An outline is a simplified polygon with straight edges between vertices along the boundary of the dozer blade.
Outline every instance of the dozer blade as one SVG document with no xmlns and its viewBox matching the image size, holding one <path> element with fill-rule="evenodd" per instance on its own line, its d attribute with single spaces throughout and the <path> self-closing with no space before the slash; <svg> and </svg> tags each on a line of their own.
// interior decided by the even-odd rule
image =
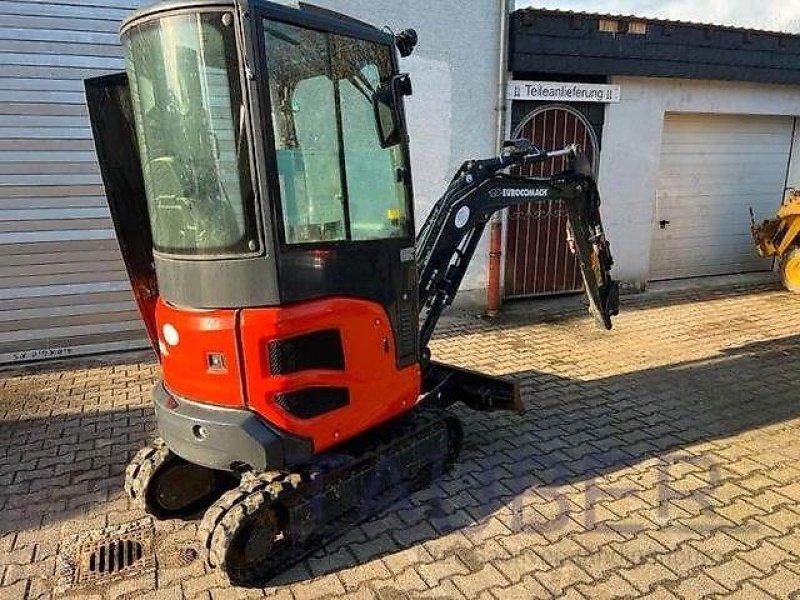
<svg viewBox="0 0 800 600">
<path fill-rule="evenodd" d="M 521 414 L 525 411 L 517 382 L 435 361 L 431 361 L 426 367 L 423 382 L 423 402 L 429 402 L 434 405 L 444 408 L 460 401 L 476 411 L 510 411 Z"/>
<path fill-rule="evenodd" d="M 600 199 L 594 179 L 587 161 L 582 154 L 575 159 L 574 172 L 584 178 L 584 193 L 572 198 L 565 199 L 574 251 L 579 265 L 590 311 L 604 328 L 608 330 L 612 328 L 612 316 L 619 314 L 619 284 L 612 279 L 610 271 L 613 262 L 608 241 L 606 240 L 599 211 Z"/>
</svg>

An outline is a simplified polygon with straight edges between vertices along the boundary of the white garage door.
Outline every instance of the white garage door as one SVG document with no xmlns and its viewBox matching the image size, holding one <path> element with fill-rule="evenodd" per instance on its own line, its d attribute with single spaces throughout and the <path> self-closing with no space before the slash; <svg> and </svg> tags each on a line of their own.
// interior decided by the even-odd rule
<svg viewBox="0 0 800 600">
<path fill-rule="evenodd" d="M 125 68 L 117 34 L 122 19 L 145 0 L 0 0 L 0 364 L 145 347 L 147 342 L 116 243 L 95 155 L 83 90 L 83 79 Z"/>
<path fill-rule="evenodd" d="M 782 199 L 792 138 L 793 118 L 789 117 L 668 113 L 665 119 L 657 187 L 656 208 L 650 270 L 650 280 L 736 273 L 769 269 L 772 261 L 757 257 L 750 236 L 749 207 L 753 207 L 757 220 L 773 216 Z"/>
</svg>

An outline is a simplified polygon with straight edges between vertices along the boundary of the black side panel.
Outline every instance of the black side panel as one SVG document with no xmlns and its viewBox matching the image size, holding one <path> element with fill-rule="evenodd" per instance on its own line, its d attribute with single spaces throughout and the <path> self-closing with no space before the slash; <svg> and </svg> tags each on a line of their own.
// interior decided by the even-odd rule
<svg viewBox="0 0 800 600">
<path fill-rule="evenodd" d="M 271 375 L 284 375 L 310 369 L 344 370 L 345 366 L 343 347 L 339 330 L 335 329 L 329 329 L 275 341 L 269 343 L 269 362 Z"/>
<path fill-rule="evenodd" d="M 154 312 L 158 289 L 153 259 L 152 243 L 142 171 L 139 155 L 127 76 L 124 72 L 85 80 L 86 96 L 96 149 L 109 207 L 117 238 L 134 294 L 151 342 L 157 354 L 157 334 Z"/>
<path fill-rule="evenodd" d="M 279 252 L 278 259 L 281 302 L 285 304 L 317 298 L 341 296 L 367 299 L 383 304 L 390 319 L 396 342 L 398 367 L 402 368 L 417 362 L 417 330 L 418 326 L 417 289 L 417 274 L 413 251 L 413 242 L 407 240 L 392 239 L 355 243 L 331 244 L 324 248 L 312 249 L 303 247 L 287 248 Z"/>
<path fill-rule="evenodd" d="M 287 412 L 300 419 L 309 419 L 345 406 L 349 404 L 349 392 L 347 388 L 335 387 L 325 387 L 317 386 L 277 395 L 274 401 Z"/>
</svg>

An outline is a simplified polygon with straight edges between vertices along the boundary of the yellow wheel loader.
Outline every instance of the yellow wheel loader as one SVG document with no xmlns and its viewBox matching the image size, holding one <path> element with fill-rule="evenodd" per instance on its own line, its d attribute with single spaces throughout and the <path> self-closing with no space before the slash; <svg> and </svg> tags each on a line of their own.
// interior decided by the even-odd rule
<svg viewBox="0 0 800 600">
<path fill-rule="evenodd" d="M 776 218 L 765 220 L 758 226 L 755 222 L 751 207 L 751 231 L 758 251 L 761 256 L 778 258 L 780 262 L 780 271 L 784 287 L 791 292 L 800 293 L 800 241 L 797 236 L 800 232 L 800 190 L 789 189 L 783 202 L 776 214 Z"/>
</svg>

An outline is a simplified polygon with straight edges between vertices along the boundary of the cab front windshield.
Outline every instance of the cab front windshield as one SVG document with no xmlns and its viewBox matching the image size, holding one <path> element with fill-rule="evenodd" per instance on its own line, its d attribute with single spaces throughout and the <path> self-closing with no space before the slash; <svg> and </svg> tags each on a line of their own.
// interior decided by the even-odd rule
<svg viewBox="0 0 800 600">
<path fill-rule="evenodd" d="M 383 147 L 376 126 L 374 100 L 376 93 L 389 87 L 392 74 L 391 49 L 389 45 L 299 27 L 266 19 L 264 27 L 272 117 L 283 217 L 284 240 L 288 244 L 404 238 L 411 233 L 404 149 L 399 141 L 388 147 Z"/>
<path fill-rule="evenodd" d="M 130 28 L 123 36 L 141 160 L 154 245 L 161 252 L 185 255 L 250 254 L 258 249 L 255 220 L 255 210 L 249 166 L 232 15 L 222 10 L 158 18 Z"/>
</svg>

